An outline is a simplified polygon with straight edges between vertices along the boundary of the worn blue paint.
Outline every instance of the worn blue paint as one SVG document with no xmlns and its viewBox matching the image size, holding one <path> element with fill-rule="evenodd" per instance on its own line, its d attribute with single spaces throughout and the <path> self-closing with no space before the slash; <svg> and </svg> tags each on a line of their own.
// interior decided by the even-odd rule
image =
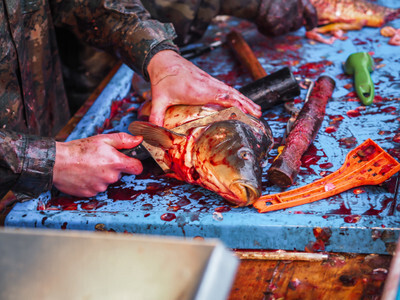
<svg viewBox="0 0 400 300">
<path fill-rule="evenodd" d="M 92 199 L 74 199 L 75 207 L 71 210 L 63 210 L 53 205 L 51 209 L 37 210 L 52 202 L 50 192 L 42 194 L 39 198 L 17 204 L 8 215 L 5 222 L 6 226 L 39 227 L 93 230 L 100 228 L 122 232 L 192 237 L 219 238 L 230 248 L 303 250 L 307 247 L 315 250 L 366 253 L 390 253 L 399 237 L 400 225 L 400 204 L 393 201 L 393 191 L 389 191 L 388 187 L 393 187 L 394 181 L 378 186 L 362 187 L 363 193 L 357 195 L 352 189 L 336 196 L 306 205 L 260 215 L 253 207 L 235 208 L 220 213 L 221 207 L 230 207 L 222 198 L 207 190 L 170 179 L 155 176 L 139 177 L 132 176 L 123 176 L 120 182 Z M 347 153 L 351 150 L 339 142 L 343 138 L 355 138 L 357 145 L 370 137 L 385 150 L 398 158 L 400 144 L 393 141 L 394 134 L 400 134 L 400 123 L 399 118 L 400 66 L 399 47 L 387 45 L 388 38 L 382 37 L 377 28 L 365 28 L 361 31 L 349 32 L 347 41 L 336 41 L 333 45 L 313 44 L 303 38 L 304 30 L 282 37 L 271 39 L 262 36 L 249 24 L 244 36 L 268 73 L 272 72 L 285 65 L 291 65 L 292 71 L 303 80 L 307 77 L 315 80 L 319 75 L 328 75 L 335 79 L 337 85 L 332 100 L 328 103 L 326 116 L 314 144 L 315 153 L 309 157 L 318 159 L 307 168 L 303 167 L 293 188 L 310 183 L 320 178 L 323 171 L 335 171 L 341 166 Z M 347 112 L 362 107 L 360 100 L 349 101 L 348 90 L 344 86 L 352 82 L 352 78 L 343 74 L 342 64 L 350 54 L 361 51 L 371 52 L 376 60 L 377 68 L 371 75 L 376 85 L 376 93 L 382 100 L 360 110 L 360 116 L 350 117 Z M 109 115 L 111 101 L 124 98 L 128 93 L 133 72 L 123 65 L 67 140 L 86 137 L 95 134 Z M 196 58 L 193 62 L 214 76 L 237 88 L 251 81 L 249 74 L 238 64 L 227 47 L 221 47 L 204 56 Z M 288 115 L 280 105 L 265 114 L 276 138 L 282 136 Z M 133 113 L 125 116 L 113 127 L 112 131 L 127 131 L 128 124 L 136 117 Z M 316 228 L 325 228 L 329 236 L 321 242 L 325 249 L 318 248 Z M 342 116 L 335 133 L 324 131 L 334 120 L 334 116 Z M 269 185 L 264 174 L 264 194 L 276 193 L 283 190 Z M 228 32 L 226 27 L 213 26 L 204 40 L 211 40 L 215 31 Z M 322 70 L 305 69 L 306 63 L 320 63 Z M 176 218 L 169 221 L 162 221 L 161 216 L 167 213 L 173 214 Z M 400 28 L 400 20 L 395 20 L 388 24 Z M 229 22 L 238 28 L 242 23 L 236 19 Z M 332 167 L 326 170 L 320 167 L 327 163 L 332 163 Z M 116 192 L 126 195 L 120 199 L 112 193 Z M 384 5 L 399 6 L 396 0 Z M 307 90 L 302 90 L 301 99 L 305 96 Z M 276 149 L 270 155 L 276 156 Z M 287 49 L 288 44 L 292 45 L 292 49 Z M 91 202 L 94 206 L 88 208 Z"/>
</svg>

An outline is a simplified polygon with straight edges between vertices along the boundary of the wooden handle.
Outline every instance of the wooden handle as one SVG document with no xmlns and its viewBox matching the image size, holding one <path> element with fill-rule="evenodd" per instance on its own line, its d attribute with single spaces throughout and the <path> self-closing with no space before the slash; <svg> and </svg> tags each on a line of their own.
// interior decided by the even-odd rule
<svg viewBox="0 0 400 300">
<path fill-rule="evenodd" d="M 281 187 L 287 187 L 293 184 L 301 166 L 301 158 L 310 145 L 314 140 L 321 126 L 325 113 L 326 104 L 331 97 L 335 86 L 335 81 L 331 78 L 327 76 L 322 76 L 317 79 L 311 92 L 309 100 L 303 106 L 285 142 L 285 146 L 282 152 L 272 164 L 268 171 L 268 177 L 269 181 Z"/>
<path fill-rule="evenodd" d="M 250 72 L 253 79 L 256 80 L 265 77 L 267 74 L 250 47 L 239 32 L 231 31 L 227 36 L 227 42 L 235 53 L 238 59 L 246 68 Z"/>
</svg>

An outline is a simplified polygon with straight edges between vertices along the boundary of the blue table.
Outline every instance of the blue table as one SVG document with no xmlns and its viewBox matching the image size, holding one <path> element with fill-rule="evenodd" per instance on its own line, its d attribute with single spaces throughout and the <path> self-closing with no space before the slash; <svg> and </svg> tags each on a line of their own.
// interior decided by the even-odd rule
<svg viewBox="0 0 400 300">
<path fill-rule="evenodd" d="M 393 251 L 400 232 L 400 204 L 394 198 L 394 188 L 397 175 L 379 186 L 366 186 L 350 190 L 324 200 L 284 210 L 261 214 L 251 207 L 233 208 L 219 196 L 207 190 L 163 177 L 145 174 L 140 176 L 124 175 L 119 182 L 109 187 L 107 191 L 89 199 L 83 199 L 46 193 L 35 199 L 15 205 L 5 220 L 5 226 L 59 228 L 63 229 L 104 230 L 133 233 L 221 239 L 227 247 L 235 249 L 279 249 L 303 251 L 324 251 L 385 254 Z M 282 37 L 268 38 L 259 34 L 252 24 L 235 19 L 229 19 L 214 23 L 201 42 L 208 42 L 225 36 L 233 26 L 242 33 L 268 74 L 289 65 L 294 74 L 303 81 L 307 78 L 314 80 L 321 75 L 327 75 L 335 79 L 336 85 L 332 100 L 328 104 L 325 119 L 315 141 L 304 157 L 302 167 L 294 188 L 310 183 L 339 168 L 350 150 L 370 137 L 394 157 L 400 160 L 400 63 L 399 48 L 387 44 L 388 38 L 381 36 L 378 28 L 368 28 L 347 33 L 348 39 L 344 41 L 337 41 L 332 45 L 314 43 L 304 38 L 305 33 L 303 29 Z M 124 65 L 119 70 L 69 137 L 68 140 L 86 137 L 100 132 L 127 131 L 128 124 L 137 117 L 134 112 L 126 113 L 127 109 L 131 110 L 138 107 L 137 98 L 131 86 L 133 71 Z M 361 51 L 369 52 L 374 59 L 376 68 L 372 75 L 376 91 L 375 101 L 370 107 L 363 106 L 352 91 L 352 78 L 343 73 L 342 65 L 350 54 Z M 245 69 L 239 65 L 230 49 L 225 45 L 192 61 L 212 75 L 232 86 L 238 88 L 252 81 Z M 265 112 L 264 116 L 268 121 L 278 144 L 282 136 L 289 116 L 282 105 Z M 263 178 L 264 187 L 263 194 L 270 194 L 284 191 L 269 184 L 266 176 L 267 164 Z M 105 120 L 109 118 L 112 105 L 122 105 L 122 112 L 111 120 L 109 127 L 104 128 Z M 296 105 L 301 108 L 306 92 L 305 88 L 296 100 Z M 400 28 L 400 19 L 387 24 Z M 399 7 L 395 0 L 384 4 Z M 272 149 L 270 163 L 278 150 Z"/>
</svg>

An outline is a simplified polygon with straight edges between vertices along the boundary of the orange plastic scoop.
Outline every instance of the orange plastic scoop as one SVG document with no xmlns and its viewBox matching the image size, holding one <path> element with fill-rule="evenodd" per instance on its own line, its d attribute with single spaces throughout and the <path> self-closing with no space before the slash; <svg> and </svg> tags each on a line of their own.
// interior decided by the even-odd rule
<svg viewBox="0 0 400 300">
<path fill-rule="evenodd" d="M 395 159 L 372 140 L 368 139 L 347 154 L 344 164 L 336 171 L 329 175 L 314 182 L 299 188 L 276 194 L 262 196 L 252 205 L 260 212 L 265 212 L 278 210 L 308 203 L 323 199 L 335 195 L 352 188 L 364 185 L 374 185 L 382 183 L 400 170 L 400 164 Z"/>
</svg>

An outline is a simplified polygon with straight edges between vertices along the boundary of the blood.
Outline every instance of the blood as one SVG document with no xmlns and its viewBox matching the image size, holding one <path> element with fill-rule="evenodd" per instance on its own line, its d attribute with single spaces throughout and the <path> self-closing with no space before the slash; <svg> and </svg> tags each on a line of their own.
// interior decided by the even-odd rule
<svg viewBox="0 0 400 300">
<path fill-rule="evenodd" d="M 368 43 L 364 41 L 359 40 L 361 39 L 356 38 L 355 40 L 354 38 L 353 44 L 356 45 L 365 45 Z"/>
<path fill-rule="evenodd" d="M 231 208 L 227 206 L 223 206 L 215 208 L 215 212 L 224 213 L 222 212 L 227 212 L 231 210 Z"/>
<path fill-rule="evenodd" d="M 349 93 L 345 95 L 345 97 L 352 98 L 357 97 L 357 96 L 356 92 L 352 91 L 353 92 L 349 92 Z"/>
<path fill-rule="evenodd" d="M 385 113 L 389 113 L 397 110 L 396 109 L 396 108 L 392 106 L 388 106 L 390 107 L 387 107 L 381 110 L 381 111 Z"/>
<path fill-rule="evenodd" d="M 340 208 L 335 210 L 330 211 L 330 214 L 347 215 L 351 215 L 351 209 L 346 207 L 344 203 L 343 202 L 340 204 Z"/>
<path fill-rule="evenodd" d="M 357 154 L 362 161 L 368 161 L 373 159 L 374 154 L 376 154 L 376 149 L 374 145 L 368 145 L 361 147 L 357 152 Z"/>
<path fill-rule="evenodd" d="M 110 110 L 110 114 L 108 118 L 106 118 L 103 124 L 100 128 L 97 128 L 97 133 L 100 134 L 104 132 L 104 130 L 105 130 L 113 128 L 112 123 L 121 119 L 121 117 L 133 110 L 128 107 L 132 104 L 136 102 L 136 100 L 135 102 L 136 97 L 126 97 L 121 100 L 114 100 L 111 104 Z"/>
<path fill-rule="evenodd" d="M 147 204 L 143 204 L 141 207 L 141 210 L 148 211 L 152 210 L 153 209 L 153 205 L 149 203 L 145 203 Z"/>
<path fill-rule="evenodd" d="M 358 188 L 356 189 L 354 189 L 353 192 L 355 195 L 359 195 L 360 194 L 365 193 L 365 190 Z"/>
<path fill-rule="evenodd" d="M 357 223 L 361 218 L 361 216 L 357 215 L 348 215 L 350 216 L 346 216 L 344 219 L 345 222 L 348 223 Z"/>
<path fill-rule="evenodd" d="M 395 135 L 392 140 L 394 141 L 392 142 L 399 143 L 400 143 L 400 133 L 399 133 L 395 134 Z"/>
<path fill-rule="evenodd" d="M 138 191 L 133 188 L 135 187 L 129 188 L 131 187 L 124 187 L 125 184 L 123 182 L 119 181 L 109 186 L 107 193 L 108 198 L 114 201 L 132 200 L 136 200 L 139 196 L 144 195 L 147 197 L 153 197 L 157 195 L 161 195 L 163 193 L 167 190 L 179 185 L 182 185 L 182 182 L 172 179 L 164 183 L 158 182 L 152 182 L 147 184 L 145 190 L 140 190 Z"/>
<path fill-rule="evenodd" d="M 343 86 L 344 88 L 349 90 L 350 89 L 354 86 L 350 83 L 349 83 L 347 84 L 346 84 Z"/>
<path fill-rule="evenodd" d="M 346 138 L 341 138 L 339 141 L 339 145 L 345 148 L 352 148 L 357 145 L 357 141 L 355 137 L 348 137 Z"/>
<path fill-rule="evenodd" d="M 319 165 L 320 167 L 320 168 L 324 169 L 328 169 L 334 166 L 333 165 L 333 164 L 329 162 L 328 163 L 324 163 Z"/>
<path fill-rule="evenodd" d="M 331 237 L 332 236 L 332 232 L 330 228 L 325 228 L 315 227 L 317 228 L 313 228 L 313 233 L 316 239 L 319 240 L 324 241 L 322 242 L 327 243 Z"/>
<path fill-rule="evenodd" d="M 326 157 L 326 155 L 323 156 L 317 155 L 318 149 L 312 143 L 305 153 L 301 158 L 301 166 L 307 170 L 308 174 L 315 174 L 315 172 L 311 167 L 311 165 L 316 165 L 317 163 L 321 158 L 322 157 Z M 305 175 L 305 172 L 301 170 L 301 174 Z"/>
<path fill-rule="evenodd" d="M 190 198 L 195 199 L 193 200 L 198 200 L 203 197 L 204 197 L 204 193 L 200 192 L 196 191 L 198 192 L 194 192 L 190 194 Z"/>
<path fill-rule="evenodd" d="M 191 202 L 186 196 L 181 196 L 180 200 L 176 203 L 177 205 L 181 207 L 186 206 L 192 203 Z"/>
<path fill-rule="evenodd" d="M 385 198 L 382 202 L 382 204 L 381 209 L 376 209 L 376 207 L 369 203 L 370 209 L 363 213 L 363 215 L 370 215 L 377 216 L 381 214 L 389 205 L 389 204 L 393 202 L 393 198 Z"/>
<path fill-rule="evenodd" d="M 165 221 L 169 221 L 168 222 L 173 220 L 176 219 L 176 215 L 172 213 L 166 213 L 160 216 L 161 220 Z"/>
<path fill-rule="evenodd" d="M 322 171 L 318 174 L 322 177 L 324 177 L 330 174 L 332 174 L 332 172 L 330 171 Z"/>
<path fill-rule="evenodd" d="M 305 248 L 305 252 L 309 252 L 310 253 L 320 251 L 324 251 L 325 249 L 325 245 L 324 241 L 320 240 L 316 240 L 318 241 L 308 243 Z"/>
<path fill-rule="evenodd" d="M 387 152 L 392 156 L 400 160 L 400 148 L 391 148 L 393 149 L 388 149 L 388 151 Z"/>
<path fill-rule="evenodd" d="M 232 86 L 236 84 L 238 76 L 238 70 L 234 69 L 226 73 L 220 74 L 217 75 L 217 78 L 227 84 Z"/>
<path fill-rule="evenodd" d="M 344 118 L 342 115 L 332 115 L 328 117 L 332 120 L 328 123 L 332 126 L 337 128 Z"/>
<path fill-rule="evenodd" d="M 393 164 L 388 164 L 384 166 L 383 166 L 380 171 L 379 174 L 384 175 L 395 167 L 395 165 Z"/>
<path fill-rule="evenodd" d="M 130 200 L 137 197 L 141 194 L 147 194 L 147 191 L 136 191 L 132 188 L 109 188 L 107 191 L 107 197 L 113 201 Z"/>
<path fill-rule="evenodd" d="M 332 133 L 337 131 L 337 128 L 333 126 L 330 126 L 326 128 L 325 131 L 327 133 Z"/>
<path fill-rule="evenodd" d="M 361 116 L 361 115 L 360 111 L 356 110 L 350 110 L 346 112 L 347 115 L 352 118 L 356 117 Z"/>
<path fill-rule="evenodd" d="M 304 76 L 307 78 L 314 78 L 318 77 L 321 73 L 325 71 L 326 67 L 333 65 L 333 61 L 324 60 L 323 61 L 317 62 L 312 62 L 304 64 L 298 67 L 298 71 L 292 73 L 296 74 L 294 75 L 299 75 Z"/>
<path fill-rule="evenodd" d="M 173 211 L 175 212 L 181 209 L 182 208 L 178 205 L 170 205 L 172 206 L 168 206 L 167 210 L 169 211 Z"/>
<path fill-rule="evenodd" d="M 48 202 L 44 204 L 44 206 L 37 207 L 37 210 L 66 210 L 70 211 L 73 210 L 77 210 L 78 204 L 77 200 L 81 200 L 83 199 L 72 197 L 52 197 Z"/>
</svg>

